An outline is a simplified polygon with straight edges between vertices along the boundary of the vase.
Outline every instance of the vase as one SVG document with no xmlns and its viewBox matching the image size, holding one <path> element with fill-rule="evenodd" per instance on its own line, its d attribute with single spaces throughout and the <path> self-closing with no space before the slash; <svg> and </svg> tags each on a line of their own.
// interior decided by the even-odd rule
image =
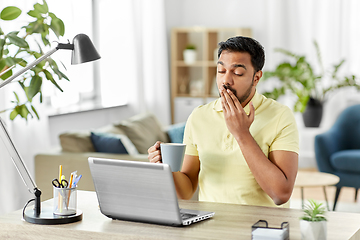
<svg viewBox="0 0 360 240">
<path fill-rule="evenodd" d="M 300 220 L 300 225 L 301 239 L 304 240 L 326 240 L 327 236 L 327 223 L 326 221 L 314 222 L 304 220 Z"/>
<path fill-rule="evenodd" d="M 310 97 L 305 110 L 303 114 L 302 114 L 305 127 L 319 127 L 319 126 L 321 122 L 323 111 L 323 104 L 321 101 Z"/>
<path fill-rule="evenodd" d="M 184 63 L 185 62 L 187 64 L 192 64 L 196 62 L 197 53 L 196 50 L 189 49 L 185 49 L 183 52 Z"/>
</svg>

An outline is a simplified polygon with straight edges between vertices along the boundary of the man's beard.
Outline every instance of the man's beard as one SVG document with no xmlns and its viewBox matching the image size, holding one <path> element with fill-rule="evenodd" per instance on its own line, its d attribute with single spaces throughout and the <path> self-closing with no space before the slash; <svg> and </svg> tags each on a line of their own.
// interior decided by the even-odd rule
<svg viewBox="0 0 360 240">
<path fill-rule="evenodd" d="M 226 87 L 226 89 L 228 89 L 235 95 L 238 100 L 239 100 L 240 104 L 244 103 L 248 98 L 250 96 L 252 88 L 254 82 L 254 78 L 253 76 L 252 83 L 242 96 L 238 96 L 236 90 L 227 85 L 225 85 Z"/>
</svg>

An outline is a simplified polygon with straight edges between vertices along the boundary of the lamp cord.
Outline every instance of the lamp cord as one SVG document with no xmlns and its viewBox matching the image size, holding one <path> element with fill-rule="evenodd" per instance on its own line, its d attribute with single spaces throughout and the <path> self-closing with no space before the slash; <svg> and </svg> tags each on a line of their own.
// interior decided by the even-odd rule
<svg viewBox="0 0 360 240">
<path fill-rule="evenodd" d="M 25 205 L 23 209 L 23 217 L 25 220 L 25 210 L 30 202 L 35 201 L 35 197 L 34 199 L 30 199 Z"/>
</svg>

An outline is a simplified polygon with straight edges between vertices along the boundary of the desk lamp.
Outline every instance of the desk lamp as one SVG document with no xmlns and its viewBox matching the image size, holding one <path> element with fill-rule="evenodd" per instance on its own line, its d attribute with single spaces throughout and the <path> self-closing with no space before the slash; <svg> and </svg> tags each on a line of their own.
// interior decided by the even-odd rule
<svg viewBox="0 0 360 240">
<path fill-rule="evenodd" d="M 25 164 L 17 150 L 8 132 L 2 119 L 0 117 L 0 137 L 4 143 L 22 179 L 30 192 L 34 194 L 35 198 L 28 201 L 23 211 L 23 218 L 28 222 L 38 224 L 61 224 L 79 221 L 82 219 L 82 211 L 78 209 L 75 215 L 63 216 L 53 214 L 53 209 L 41 209 L 41 202 L 40 197 L 42 192 L 38 189 L 36 184 L 29 172 Z M 68 43 L 59 43 L 58 46 L 29 64 L 24 68 L 10 77 L 0 84 L 0 88 L 1 88 L 39 63 L 47 58 L 59 49 L 72 50 L 72 59 L 71 64 L 79 64 L 96 60 L 100 58 L 100 56 L 93 45 L 89 37 L 84 34 L 79 34 L 74 37 L 72 44 Z M 34 208 L 33 210 L 26 210 L 27 205 L 32 201 L 35 201 Z"/>
</svg>

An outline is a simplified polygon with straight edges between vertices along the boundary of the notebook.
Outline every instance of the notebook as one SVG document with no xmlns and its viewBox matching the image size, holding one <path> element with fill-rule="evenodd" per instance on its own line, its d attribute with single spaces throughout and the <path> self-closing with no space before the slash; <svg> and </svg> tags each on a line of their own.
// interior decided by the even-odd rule
<svg viewBox="0 0 360 240">
<path fill-rule="evenodd" d="M 143 162 L 96 158 L 89 157 L 88 160 L 101 212 L 106 216 L 113 219 L 161 224 L 164 225 L 172 225 L 176 226 L 187 225 L 210 218 L 216 213 L 195 210 L 181 209 L 179 208 L 172 174 L 169 165 Z"/>
</svg>

